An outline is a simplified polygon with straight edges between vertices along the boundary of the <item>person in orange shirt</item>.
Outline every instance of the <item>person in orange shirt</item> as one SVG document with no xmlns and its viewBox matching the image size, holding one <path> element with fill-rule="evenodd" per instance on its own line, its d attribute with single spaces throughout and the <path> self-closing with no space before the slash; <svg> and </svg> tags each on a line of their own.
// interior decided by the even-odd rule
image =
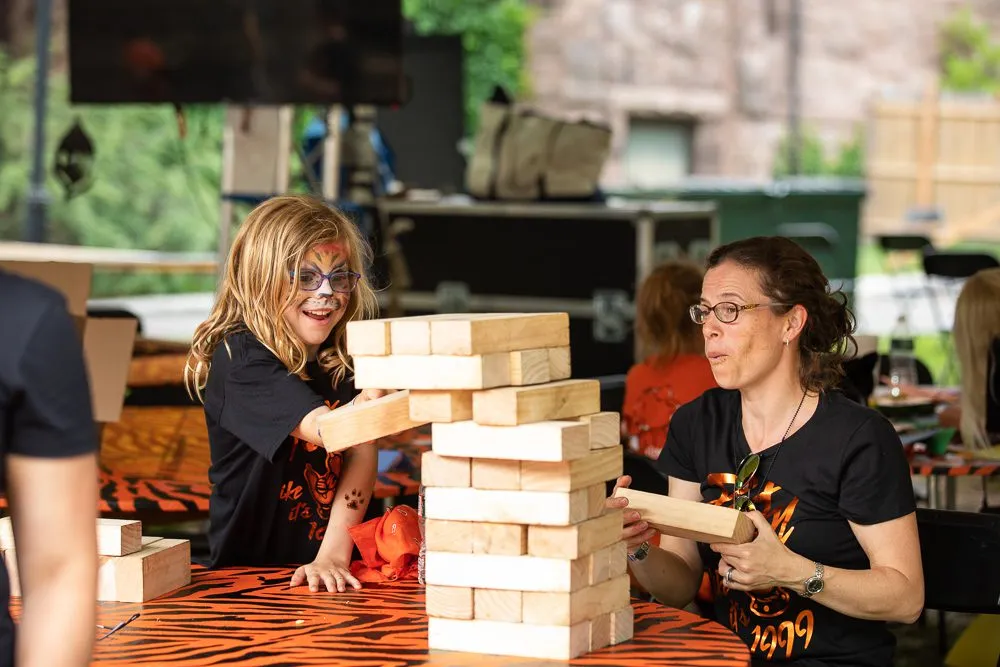
<svg viewBox="0 0 1000 667">
<path fill-rule="evenodd" d="M 622 431 L 631 451 L 655 461 L 663 448 L 672 416 L 678 407 L 699 397 L 706 390 L 717 386 L 704 350 L 704 341 L 700 327 L 692 322 L 688 311 L 691 306 L 699 302 L 703 275 L 699 267 L 688 262 L 668 262 L 657 267 L 641 285 L 636 301 L 636 333 L 639 338 L 644 360 L 634 365 L 627 373 L 622 414 Z"/>
</svg>

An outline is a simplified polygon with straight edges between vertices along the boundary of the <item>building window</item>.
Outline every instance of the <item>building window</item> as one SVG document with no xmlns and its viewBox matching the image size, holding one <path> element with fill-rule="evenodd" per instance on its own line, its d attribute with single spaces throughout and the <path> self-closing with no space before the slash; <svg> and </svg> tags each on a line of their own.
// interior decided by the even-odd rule
<svg viewBox="0 0 1000 667">
<path fill-rule="evenodd" d="M 651 188 L 667 186 L 691 174 L 693 170 L 692 159 L 693 125 L 682 120 L 639 118 L 630 118 L 627 143 L 625 150 L 625 178 L 628 185 L 634 187 Z"/>
</svg>

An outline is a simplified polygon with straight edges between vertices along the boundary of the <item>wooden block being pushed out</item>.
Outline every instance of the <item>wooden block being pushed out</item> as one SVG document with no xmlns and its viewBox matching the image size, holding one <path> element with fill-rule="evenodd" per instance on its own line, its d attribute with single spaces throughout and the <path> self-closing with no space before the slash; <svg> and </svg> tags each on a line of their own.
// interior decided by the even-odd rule
<svg viewBox="0 0 1000 667">
<path fill-rule="evenodd" d="M 472 420 L 472 391 L 464 390 L 444 390 L 430 391 L 411 390 L 409 404 L 410 410 L 410 418 L 415 421 L 421 421 L 425 423 L 440 422 L 445 423 Z"/>
<path fill-rule="evenodd" d="M 432 650 L 461 652 L 554 660 L 569 660 L 590 652 L 590 621 L 571 626 L 538 625 L 481 619 L 463 620 L 429 617 L 428 622 L 428 648 Z"/>
<path fill-rule="evenodd" d="M 122 556 L 134 553 L 140 550 L 142 546 L 142 522 L 137 520 L 98 518 L 96 522 L 97 536 L 97 554 L 104 556 Z M 15 549 L 11 517 L 4 517 L 0 522 L 0 549 Z"/>
<path fill-rule="evenodd" d="M 572 379 L 549 383 L 519 387 L 504 387 L 473 393 L 473 420 L 478 424 L 513 426 L 541 421 L 567 419 L 600 412 L 600 382 L 593 379 Z"/>
<path fill-rule="evenodd" d="M 540 348 L 566 347 L 570 345 L 568 313 L 512 313 L 508 314 L 494 314 L 490 317 L 432 320 L 431 325 L 432 354 L 440 355 L 477 355 Z"/>
<path fill-rule="evenodd" d="M 645 522 L 662 533 L 705 543 L 722 543 L 739 544 L 751 541 L 755 535 L 755 526 L 746 514 L 731 508 L 684 500 L 626 488 L 617 488 L 615 496 L 628 498 L 628 509 L 637 510 Z"/>
<path fill-rule="evenodd" d="M 567 461 L 583 457 L 590 453 L 590 430 L 587 424 L 570 421 L 537 422 L 516 427 L 498 426 L 486 426 L 470 421 L 451 423 L 433 423 L 431 429 L 432 448 L 435 453 L 445 456 L 531 461 Z"/>
<path fill-rule="evenodd" d="M 331 452 L 340 451 L 359 444 L 380 438 L 422 425 L 410 418 L 409 395 L 408 391 L 398 391 L 379 398 L 337 408 L 320 417 L 317 422 L 326 449 Z"/>
</svg>

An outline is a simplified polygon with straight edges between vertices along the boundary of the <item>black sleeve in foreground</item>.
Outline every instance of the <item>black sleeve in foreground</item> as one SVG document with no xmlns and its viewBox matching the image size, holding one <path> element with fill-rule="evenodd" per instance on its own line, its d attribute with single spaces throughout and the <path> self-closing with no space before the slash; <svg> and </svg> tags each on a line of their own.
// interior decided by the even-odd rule
<svg viewBox="0 0 1000 667">
<path fill-rule="evenodd" d="M 74 323 L 62 302 L 47 307 L 30 336 L 20 367 L 22 382 L 22 395 L 12 415 L 12 436 L 9 452 L 26 456 L 49 458 L 67 457 L 96 451 L 98 447 L 97 430 L 93 418 L 91 393 L 83 355 L 82 344 Z"/>
<path fill-rule="evenodd" d="M 284 364 L 265 347 L 248 334 L 239 345 L 233 345 L 233 357 L 225 369 L 226 375 L 224 385 L 225 397 L 220 416 L 220 425 L 267 459 L 272 462 L 280 446 L 308 413 L 325 404 L 323 398 L 309 387 L 305 381 L 290 372 Z"/>
</svg>

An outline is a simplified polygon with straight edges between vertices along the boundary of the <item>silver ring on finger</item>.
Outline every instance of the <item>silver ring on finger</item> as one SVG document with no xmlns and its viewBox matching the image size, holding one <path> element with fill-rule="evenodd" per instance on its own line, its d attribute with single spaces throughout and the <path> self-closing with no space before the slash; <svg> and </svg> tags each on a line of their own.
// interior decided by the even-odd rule
<svg viewBox="0 0 1000 667">
<path fill-rule="evenodd" d="M 728 570 L 725 575 L 725 581 L 727 586 L 731 586 L 733 579 L 732 579 L 735 568 L 731 566 Z"/>
</svg>

